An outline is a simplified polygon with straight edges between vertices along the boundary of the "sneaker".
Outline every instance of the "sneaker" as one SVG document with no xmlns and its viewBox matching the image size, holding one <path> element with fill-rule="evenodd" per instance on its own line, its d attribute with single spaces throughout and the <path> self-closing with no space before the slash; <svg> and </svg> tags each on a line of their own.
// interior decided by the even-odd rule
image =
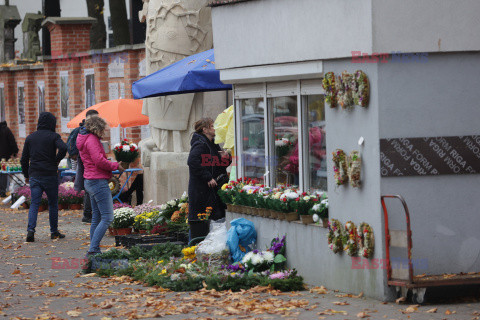
<svg viewBox="0 0 480 320">
<path fill-rule="evenodd" d="M 57 232 L 51 234 L 51 239 L 58 239 L 65 238 L 65 235 L 60 233 L 60 232 L 57 231 Z"/>
<path fill-rule="evenodd" d="M 32 242 L 36 241 L 34 239 L 34 232 L 30 231 L 27 232 L 26 242 Z"/>
<path fill-rule="evenodd" d="M 88 223 L 87 224 L 91 223 L 91 218 L 83 217 L 81 221 L 84 223 Z"/>
</svg>

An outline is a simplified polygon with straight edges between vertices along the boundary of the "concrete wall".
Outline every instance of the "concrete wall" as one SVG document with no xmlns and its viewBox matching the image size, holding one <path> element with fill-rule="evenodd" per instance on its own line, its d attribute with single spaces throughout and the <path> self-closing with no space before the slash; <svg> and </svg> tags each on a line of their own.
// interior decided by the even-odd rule
<svg viewBox="0 0 480 320">
<path fill-rule="evenodd" d="M 480 50 L 480 42 L 478 38 L 480 31 L 480 2 L 476 0 L 445 1 L 431 0 L 416 1 L 412 0 L 401 1 L 391 0 L 362 0 L 358 1 L 340 0 L 335 1 L 323 0 L 261 0 L 234 4 L 212 8 L 212 19 L 217 69 L 223 69 L 312 60 L 351 57 L 353 50 L 367 53 L 400 51 L 405 52 L 440 52 Z"/>
<path fill-rule="evenodd" d="M 429 54 L 427 63 L 396 63 L 380 64 L 378 72 L 378 93 L 380 138 L 410 137 L 459 136 L 480 134 L 478 122 L 480 111 L 478 104 L 480 100 L 480 79 L 480 53 L 453 53 L 451 54 Z M 478 218 L 480 203 L 478 196 L 480 174 L 452 175 L 404 177 L 386 177 L 381 179 L 381 194 L 399 194 L 404 196 L 410 210 L 413 238 L 413 259 L 427 259 L 428 268 L 417 273 L 427 272 L 431 274 L 452 273 L 476 271 L 480 270 L 480 234 L 478 230 Z M 389 211 L 392 228 L 405 230 L 405 216 L 398 203 L 392 200 Z"/>
<path fill-rule="evenodd" d="M 223 69 L 236 67 L 314 60 L 328 58 L 351 56 L 351 50 L 359 50 L 365 52 L 371 52 L 372 48 L 371 0 L 362 0 L 358 1 L 342 0 L 331 1 L 327 0 L 263 0 L 240 3 L 231 5 L 212 8 L 212 19 L 216 64 L 217 69 Z"/>
<path fill-rule="evenodd" d="M 370 102 L 367 108 L 356 106 L 350 110 L 342 110 L 340 106 L 334 109 L 326 106 L 327 153 L 329 211 L 330 218 L 335 218 L 344 224 L 349 220 L 353 221 L 357 226 L 363 222 L 370 224 L 374 231 L 375 239 L 375 251 L 374 258 L 380 259 L 384 258 L 384 248 L 383 223 L 380 199 L 380 175 L 378 122 L 380 105 L 377 98 L 379 93 L 377 89 L 378 79 L 378 64 L 364 64 L 361 68 L 369 76 L 370 86 Z M 333 284 L 335 288 L 343 288 L 348 291 L 363 291 L 366 295 L 382 299 L 387 298 L 387 291 L 384 286 L 385 276 L 385 270 L 350 270 L 350 266 L 344 269 L 341 268 L 351 263 L 351 258 L 347 254 L 337 255 L 328 256 L 333 269 L 329 272 L 344 274 L 342 280 Z M 349 185 L 336 186 L 334 179 L 332 153 L 337 148 L 342 149 L 347 154 L 354 150 L 360 151 L 362 158 L 362 187 L 354 188 Z M 351 73 L 360 68 L 358 64 L 352 64 L 350 59 L 324 61 L 324 71 L 339 74 L 345 70 Z M 365 141 L 362 146 L 358 146 L 358 141 L 361 136 Z M 325 247 L 328 242 L 324 241 Z"/>
</svg>

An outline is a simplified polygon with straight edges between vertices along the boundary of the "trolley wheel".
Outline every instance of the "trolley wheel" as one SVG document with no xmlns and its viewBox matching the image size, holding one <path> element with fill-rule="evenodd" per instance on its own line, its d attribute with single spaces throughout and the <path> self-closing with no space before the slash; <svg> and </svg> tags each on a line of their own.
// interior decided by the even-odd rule
<svg viewBox="0 0 480 320">
<path fill-rule="evenodd" d="M 412 302 L 416 304 L 422 304 L 426 303 L 426 297 L 425 292 L 426 294 L 426 288 L 420 288 L 418 289 L 413 289 L 412 292 Z"/>
</svg>

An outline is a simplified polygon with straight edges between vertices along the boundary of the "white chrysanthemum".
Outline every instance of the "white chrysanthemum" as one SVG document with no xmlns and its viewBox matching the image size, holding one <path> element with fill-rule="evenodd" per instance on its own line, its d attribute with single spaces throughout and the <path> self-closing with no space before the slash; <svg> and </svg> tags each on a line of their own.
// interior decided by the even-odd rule
<svg viewBox="0 0 480 320">
<path fill-rule="evenodd" d="M 120 143 L 116 143 L 114 146 L 114 148 L 120 147 L 122 145 Z"/>
<path fill-rule="evenodd" d="M 313 214 L 312 219 L 313 217 L 313 220 L 315 223 L 319 221 L 319 216 L 317 214 Z"/>
<path fill-rule="evenodd" d="M 177 203 L 173 200 L 171 200 L 166 203 L 171 206 L 175 206 L 176 204 Z"/>
<path fill-rule="evenodd" d="M 304 197 L 303 198 L 304 201 L 309 201 L 310 200 L 310 196 L 306 196 Z"/>
<path fill-rule="evenodd" d="M 263 252 L 263 258 L 264 258 L 266 262 L 271 263 L 273 262 L 274 258 L 274 253 L 270 251 L 267 251 Z"/>
<path fill-rule="evenodd" d="M 347 229 L 350 229 L 351 225 L 351 223 L 347 223 L 346 226 Z"/>
<path fill-rule="evenodd" d="M 254 254 L 251 259 L 252 264 L 255 265 L 259 265 L 263 263 L 264 262 L 264 258 L 260 255 L 258 254 Z"/>
<path fill-rule="evenodd" d="M 328 199 L 325 199 L 320 202 L 320 203 L 326 207 L 328 208 Z"/>
<path fill-rule="evenodd" d="M 127 145 L 123 145 L 122 150 L 125 152 L 129 152 L 130 151 L 130 147 Z"/>
<path fill-rule="evenodd" d="M 253 254 L 253 252 L 249 252 L 243 257 L 242 262 L 243 263 L 247 263 L 251 258 Z"/>
<path fill-rule="evenodd" d="M 282 140 L 275 140 L 275 146 L 278 147 L 285 145 L 284 144 Z"/>
<path fill-rule="evenodd" d="M 275 192 L 274 199 L 280 199 L 281 195 L 282 197 L 282 192 L 277 192 L 276 194 Z"/>
<path fill-rule="evenodd" d="M 315 211 L 321 210 L 320 209 L 321 205 L 320 204 L 316 204 L 311 208 Z"/>
<path fill-rule="evenodd" d="M 186 191 L 185 190 L 181 197 L 182 201 L 183 200 L 187 199 L 188 195 Z"/>
<path fill-rule="evenodd" d="M 160 207 L 160 208 L 162 211 L 166 209 L 167 207 L 167 205 L 166 204 L 162 204 Z"/>
<path fill-rule="evenodd" d="M 295 199 L 299 197 L 299 195 L 295 192 L 288 192 L 290 193 L 286 193 L 287 198 L 290 199 Z"/>
<path fill-rule="evenodd" d="M 132 145 L 135 149 L 136 151 L 138 148 L 138 147 L 135 143 L 131 143 L 133 144 L 130 144 L 131 147 Z"/>
</svg>

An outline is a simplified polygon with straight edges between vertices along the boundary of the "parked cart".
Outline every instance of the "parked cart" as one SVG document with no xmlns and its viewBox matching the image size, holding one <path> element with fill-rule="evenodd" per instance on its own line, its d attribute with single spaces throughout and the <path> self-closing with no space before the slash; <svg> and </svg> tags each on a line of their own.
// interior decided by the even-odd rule
<svg viewBox="0 0 480 320">
<path fill-rule="evenodd" d="M 435 287 L 457 285 L 465 285 L 480 284 L 480 272 L 475 272 L 455 274 L 429 275 L 415 275 L 414 270 L 414 265 L 412 262 L 412 235 L 409 211 L 406 202 L 402 196 L 398 195 L 383 195 L 381 199 L 384 215 L 385 225 L 387 272 L 387 282 L 389 286 L 396 286 L 397 292 L 401 292 L 402 296 L 406 297 L 408 293 L 408 289 L 412 291 L 412 302 L 421 304 L 425 302 L 425 297 L 426 289 L 430 287 Z M 395 198 L 400 200 L 404 209 L 406 217 L 406 230 L 390 230 L 389 226 L 388 213 L 384 198 Z M 407 248 L 408 268 L 392 268 L 392 263 L 390 253 L 390 247 Z"/>
</svg>

